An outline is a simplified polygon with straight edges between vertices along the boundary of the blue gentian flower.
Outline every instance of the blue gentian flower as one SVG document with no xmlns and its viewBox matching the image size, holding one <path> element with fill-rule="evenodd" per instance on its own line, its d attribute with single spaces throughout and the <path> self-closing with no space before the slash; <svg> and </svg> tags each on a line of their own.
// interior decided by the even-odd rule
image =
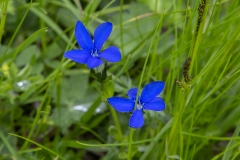
<svg viewBox="0 0 240 160">
<path fill-rule="evenodd" d="M 164 89 L 165 83 L 160 81 L 155 81 L 157 82 L 152 82 L 148 84 L 144 87 L 140 96 L 138 97 L 136 109 L 134 110 L 135 103 L 138 90 L 138 88 L 133 88 L 128 91 L 128 96 L 130 99 L 118 97 L 114 97 L 108 98 L 108 101 L 111 106 L 116 110 L 120 112 L 133 112 L 130 118 L 129 122 L 129 126 L 132 128 L 140 128 L 142 127 L 144 123 L 143 110 L 161 111 L 165 109 L 165 103 L 162 98 L 158 97 L 157 97 L 162 91 Z"/>
<path fill-rule="evenodd" d="M 78 63 L 83 64 L 87 64 L 88 68 L 92 69 L 93 68 L 97 67 L 103 64 L 103 59 L 110 62 L 117 62 L 121 60 L 121 54 L 118 48 L 114 46 L 111 46 L 106 49 L 102 51 L 101 50 L 102 46 L 109 36 L 112 30 L 112 23 L 110 22 L 106 22 L 99 25 L 96 29 L 94 33 L 94 40 L 93 40 L 85 27 L 82 22 L 78 21 L 76 24 L 75 29 L 75 35 L 77 42 L 81 48 L 81 50 L 73 50 L 67 51 L 64 55 L 65 58 L 68 58 Z"/>
</svg>

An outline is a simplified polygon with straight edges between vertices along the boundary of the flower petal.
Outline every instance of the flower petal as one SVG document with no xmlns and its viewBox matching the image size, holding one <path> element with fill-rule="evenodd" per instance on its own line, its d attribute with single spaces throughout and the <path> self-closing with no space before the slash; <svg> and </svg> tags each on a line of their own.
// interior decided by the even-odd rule
<svg viewBox="0 0 240 160">
<path fill-rule="evenodd" d="M 162 98 L 158 97 L 155 98 L 149 102 L 144 104 L 143 107 L 143 109 L 147 110 L 160 111 L 164 110 L 165 108 L 165 103 Z"/>
<path fill-rule="evenodd" d="M 93 68 L 97 67 L 103 64 L 103 62 L 100 58 L 91 56 L 90 55 L 87 61 L 87 64 L 88 68 L 92 69 Z"/>
<path fill-rule="evenodd" d="M 138 88 L 136 87 L 137 88 L 133 88 L 128 91 L 128 97 L 132 99 L 134 102 L 136 100 L 137 92 L 138 92 Z"/>
<path fill-rule="evenodd" d="M 87 50 L 72 50 L 68 51 L 64 53 L 64 57 L 67 58 L 71 59 L 71 60 L 76 62 L 79 63 L 84 64 L 86 63 L 88 58 L 89 58 L 90 54 L 91 53 Z"/>
<path fill-rule="evenodd" d="M 112 30 L 112 23 L 110 22 L 106 22 L 101 24 L 96 28 L 96 29 L 94 33 L 94 44 L 95 50 L 96 48 L 99 52 L 100 51 L 105 41 L 106 41 L 110 34 Z"/>
<path fill-rule="evenodd" d="M 124 98 L 118 97 L 111 97 L 113 98 L 108 98 L 107 100 L 110 105 L 116 110 L 120 112 L 130 112 L 134 110 L 134 102 L 132 100 Z"/>
<path fill-rule="evenodd" d="M 75 29 L 75 36 L 79 45 L 82 49 L 93 50 L 93 46 L 94 48 L 93 42 L 90 35 L 85 27 L 82 22 L 78 21 L 76 24 Z"/>
<path fill-rule="evenodd" d="M 140 101 L 141 103 L 145 103 L 150 101 L 155 98 L 155 97 L 161 93 L 165 85 L 165 83 L 160 81 L 155 81 L 157 82 L 152 82 L 148 84 L 144 87 L 142 92 L 141 94 Z"/>
<path fill-rule="evenodd" d="M 106 49 L 99 54 L 100 57 L 105 59 L 106 60 L 110 62 L 117 62 L 121 60 L 121 54 L 118 48 L 114 46 L 110 46 L 110 47 Z"/>
<path fill-rule="evenodd" d="M 129 122 L 129 126 L 132 128 L 140 128 L 142 127 L 144 123 L 144 119 L 143 115 L 142 110 L 137 110 L 139 109 L 135 110 L 130 118 Z"/>
</svg>

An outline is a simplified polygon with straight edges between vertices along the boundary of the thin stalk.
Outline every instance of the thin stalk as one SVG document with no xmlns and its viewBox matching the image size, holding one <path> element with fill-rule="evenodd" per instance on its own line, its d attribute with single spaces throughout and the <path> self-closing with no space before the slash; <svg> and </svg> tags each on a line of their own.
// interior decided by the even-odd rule
<svg viewBox="0 0 240 160">
<path fill-rule="evenodd" d="M 46 38 L 45 33 L 43 36 L 42 34 L 41 40 L 42 48 L 42 52 L 41 57 L 42 61 L 44 61 L 47 44 L 46 43 Z M 41 18 L 40 20 L 40 28 L 45 28 L 45 24 L 43 20 Z M 44 7 L 43 0 L 40 1 L 40 5 L 43 9 Z"/>
<path fill-rule="evenodd" d="M 129 142 L 128 149 L 128 160 L 131 160 L 131 155 L 132 143 L 133 131 L 135 130 L 132 128 L 130 128 Z"/>
<path fill-rule="evenodd" d="M 84 17 L 82 6 L 80 1 L 76 0 L 74 0 L 74 2 L 76 5 L 79 11 L 81 19 L 85 18 Z"/>
<path fill-rule="evenodd" d="M 123 6 L 124 0 L 121 0 L 120 3 L 120 36 L 121 34 L 120 38 L 121 46 L 121 51 L 124 56 L 124 52 L 123 37 L 123 31 L 122 22 L 122 18 Z"/>
<path fill-rule="evenodd" d="M 1 46 L 2 35 L 3 37 L 5 23 L 6 19 L 6 14 L 8 3 L 9 0 L 6 0 L 5 4 L 3 4 L 2 9 L 2 17 L 0 27 L 0 44 Z"/>
</svg>

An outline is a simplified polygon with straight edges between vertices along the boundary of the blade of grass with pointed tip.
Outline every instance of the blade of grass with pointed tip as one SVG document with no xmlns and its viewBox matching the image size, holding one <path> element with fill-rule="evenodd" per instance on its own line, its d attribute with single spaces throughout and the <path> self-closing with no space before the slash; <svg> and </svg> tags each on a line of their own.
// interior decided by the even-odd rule
<svg viewBox="0 0 240 160">
<path fill-rule="evenodd" d="M 11 154 L 16 160 L 20 160 L 15 149 L 14 149 L 12 145 L 11 147 L 11 145 L 5 137 L 1 131 L 0 129 L 0 138 L 2 141 L 4 145 L 5 143 L 5 145 Z"/>
<path fill-rule="evenodd" d="M 38 146 L 42 148 L 50 153 L 59 157 L 64 160 L 65 160 L 65 158 L 61 156 L 61 155 L 54 151 L 36 142 L 24 137 L 20 136 L 16 134 L 8 133 L 9 135 L 17 137 L 29 142 Z"/>
</svg>

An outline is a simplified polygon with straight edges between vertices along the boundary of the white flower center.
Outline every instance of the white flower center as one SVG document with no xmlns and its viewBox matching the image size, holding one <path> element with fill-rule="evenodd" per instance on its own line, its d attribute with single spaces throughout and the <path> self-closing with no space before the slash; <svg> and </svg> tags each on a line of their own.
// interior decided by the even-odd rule
<svg viewBox="0 0 240 160">
<path fill-rule="evenodd" d="M 99 53 L 97 49 L 93 49 L 95 50 L 92 50 L 91 55 L 94 57 L 99 57 Z"/>
<path fill-rule="evenodd" d="M 141 106 L 143 105 L 139 103 L 137 105 L 137 109 L 140 110 L 144 107 Z"/>
</svg>

